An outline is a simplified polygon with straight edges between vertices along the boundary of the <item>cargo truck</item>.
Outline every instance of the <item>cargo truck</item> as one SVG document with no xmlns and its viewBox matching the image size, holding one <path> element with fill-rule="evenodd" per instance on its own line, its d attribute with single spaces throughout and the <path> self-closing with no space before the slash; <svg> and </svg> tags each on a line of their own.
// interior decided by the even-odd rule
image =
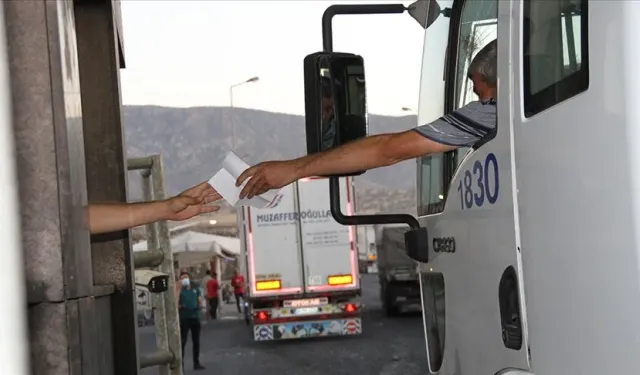
<svg viewBox="0 0 640 375">
<path fill-rule="evenodd" d="M 396 316 L 404 309 L 412 305 L 421 305 L 421 298 L 418 268 L 416 262 L 406 255 L 404 233 L 410 228 L 402 224 L 395 225 L 389 224 L 387 225 L 376 226 L 377 259 L 381 301 L 385 312 L 387 316 Z"/>
<path fill-rule="evenodd" d="M 355 335 L 362 332 L 361 305 L 358 300 L 361 293 L 358 266 L 358 256 L 355 241 L 355 228 L 338 224 L 333 218 L 330 211 L 328 178 L 307 178 L 284 187 L 268 207 L 260 209 L 244 206 L 238 216 L 242 249 L 240 267 L 247 283 L 245 313 L 255 341 L 263 341 L 324 336 Z M 345 212 L 353 212 L 353 187 L 349 178 L 341 178 L 342 208 Z"/>
<path fill-rule="evenodd" d="M 370 273 L 378 273 L 377 265 L 377 261 L 375 235 L 374 226 L 356 226 L 357 241 L 361 267 L 361 272 Z"/>
</svg>

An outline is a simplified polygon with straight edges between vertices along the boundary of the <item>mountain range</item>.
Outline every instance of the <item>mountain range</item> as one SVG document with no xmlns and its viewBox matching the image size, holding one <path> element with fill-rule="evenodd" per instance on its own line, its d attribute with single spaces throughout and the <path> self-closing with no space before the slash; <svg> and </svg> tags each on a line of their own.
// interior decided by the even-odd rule
<svg viewBox="0 0 640 375">
<path fill-rule="evenodd" d="M 167 195 L 172 195 L 209 178 L 219 169 L 223 159 L 233 147 L 235 134 L 236 153 L 251 165 L 266 160 L 280 160 L 303 156 L 306 151 L 304 116 L 269 112 L 244 108 L 210 107 L 176 108 L 153 106 L 124 106 L 125 139 L 128 158 L 158 154 L 162 154 Z M 359 212 L 415 212 L 416 163 L 411 160 L 392 166 L 369 171 L 355 179 Z M 416 125 L 416 116 L 394 117 L 390 116 L 369 115 L 369 134 L 402 131 Z M 131 200 L 137 200 L 141 198 L 140 178 L 137 172 L 129 172 L 129 195 Z"/>
</svg>

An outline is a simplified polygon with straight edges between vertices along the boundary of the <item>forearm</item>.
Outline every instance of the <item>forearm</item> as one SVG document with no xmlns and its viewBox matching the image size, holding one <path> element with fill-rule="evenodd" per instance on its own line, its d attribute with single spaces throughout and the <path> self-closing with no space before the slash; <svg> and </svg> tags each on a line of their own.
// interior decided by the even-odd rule
<svg viewBox="0 0 640 375">
<path fill-rule="evenodd" d="M 87 218 L 90 234 L 97 234 L 122 230 L 131 228 L 165 219 L 168 213 L 166 201 L 153 201 L 155 202 L 133 203 L 102 203 L 89 205 L 87 209 Z"/>
<path fill-rule="evenodd" d="M 388 134 L 367 137 L 325 152 L 309 155 L 296 160 L 299 178 L 335 174 L 345 174 L 390 165 L 397 162 L 385 148 L 392 136 Z"/>
</svg>

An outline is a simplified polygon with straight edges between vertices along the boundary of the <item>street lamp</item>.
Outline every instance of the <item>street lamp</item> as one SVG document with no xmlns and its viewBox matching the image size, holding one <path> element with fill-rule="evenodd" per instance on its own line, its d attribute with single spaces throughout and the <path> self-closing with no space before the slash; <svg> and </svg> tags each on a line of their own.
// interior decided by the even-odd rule
<svg viewBox="0 0 640 375">
<path fill-rule="evenodd" d="M 260 79 L 257 75 L 248 79 L 230 86 L 229 90 L 230 96 L 231 123 L 232 131 L 232 150 L 235 151 L 236 145 L 235 128 L 234 119 L 234 114 L 233 93 L 233 89 L 244 84 L 256 82 Z"/>
</svg>

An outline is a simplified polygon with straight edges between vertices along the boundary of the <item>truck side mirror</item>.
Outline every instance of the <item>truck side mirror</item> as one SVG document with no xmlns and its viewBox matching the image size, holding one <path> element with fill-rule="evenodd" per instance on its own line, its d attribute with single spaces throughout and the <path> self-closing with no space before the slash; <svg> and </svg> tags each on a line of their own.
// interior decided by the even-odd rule
<svg viewBox="0 0 640 375">
<path fill-rule="evenodd" d="M 318 52 L 304 57 L 305 99 L 307 154 L 311 154 L 328 150 L 344 144 L 367 136 L 366 88 L 363 61 L 361 56 L 348 53 L 336 53 Z M 350 173 L 346 176 L 363 175 L 364 171 Z"/>
</svg>

